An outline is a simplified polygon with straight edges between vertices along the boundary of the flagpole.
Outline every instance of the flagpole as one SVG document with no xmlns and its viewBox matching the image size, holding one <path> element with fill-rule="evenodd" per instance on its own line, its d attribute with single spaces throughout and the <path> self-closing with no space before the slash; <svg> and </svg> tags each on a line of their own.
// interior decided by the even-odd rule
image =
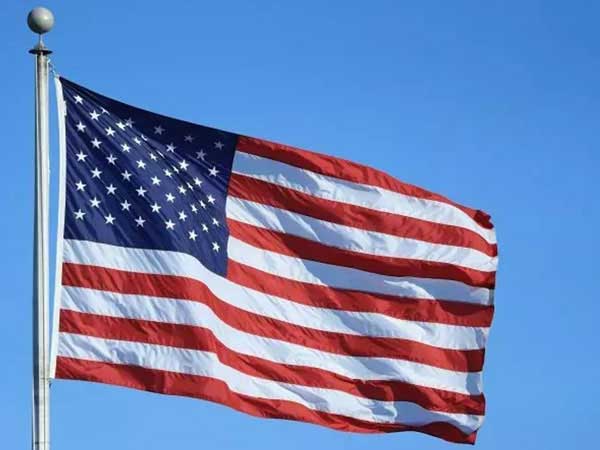
<svg viewBox="0 0 600 450">
<path fill-rule="evenodd" d="M 30 12 L 27 19 L 29 28 L 39 35 L 38 44 L 28 52 L 35 55 L 35 189 L 34 234 L 33 291 L 33 400 L 32 423 L 32 450 L 49 450 L 49 375 L 48 352 L 49 303 L 48 288 L 48 264 L 49 258 L 48 239 L 49 151 L 48 77 L 48 56 L 51 52 L 42 42 L 42 35 L 50 31 L 54 23 L 54 16 L 48 9 L 37 7 Z"/>
</svg>

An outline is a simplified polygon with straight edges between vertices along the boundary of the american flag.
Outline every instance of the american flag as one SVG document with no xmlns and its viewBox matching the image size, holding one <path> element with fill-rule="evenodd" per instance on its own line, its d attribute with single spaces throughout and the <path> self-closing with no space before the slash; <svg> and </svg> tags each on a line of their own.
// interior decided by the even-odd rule
<svg viewBox="0 0 600 450">
<path fill-rule="evenodd" d="M 95 381 L 167 394 L 189 396 L 221 403 L 252 415 L 309 422 L 340 430 L 370 433 L 414 430 L 455 442 L 473 443 L 483 420 L 485 403 L 481 383 L 485 346 L 492 319 L 497 247 L 489 216 L 371 168 L 336 158 L 177 120 L 121 103 L 62 78 L 57 80 L 61 130 L 61 235 L 58 242 L 57 333 L 53 350 L 53 369 L 55 378 Z"/>
</svg>

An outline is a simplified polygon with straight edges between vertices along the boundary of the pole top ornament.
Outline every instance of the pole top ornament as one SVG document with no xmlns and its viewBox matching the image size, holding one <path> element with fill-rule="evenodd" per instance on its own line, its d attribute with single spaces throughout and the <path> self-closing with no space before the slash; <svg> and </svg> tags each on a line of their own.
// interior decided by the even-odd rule
<svg viewBox="0 0 600 450">
<path fill-rule="evenodd" d="M 46 33 L 50 31 L 54 24 L 54 16 L 52 12 L 48 9 L 43 7 L 36 7 L 30 11 L 27 18 L 27 22 L 30 29 L 35 33 L 41 35 Z"/>
</svg>

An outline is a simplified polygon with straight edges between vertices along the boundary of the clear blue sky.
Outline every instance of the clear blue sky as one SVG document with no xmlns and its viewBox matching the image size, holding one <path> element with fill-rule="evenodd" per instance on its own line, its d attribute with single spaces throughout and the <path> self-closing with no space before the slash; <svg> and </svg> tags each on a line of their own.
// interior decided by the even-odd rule
<svg viewBox="0 0 600 450">
<path fill-rule="evenodd" d="M 58 72 L 101 93 L 168 115 L 337 155 L 385 169 L 394 175 L 490 213 L 497 228 L 500 250 L 496 314 L 487 353 L 485 383 L 489 411 L 476 445 L 482 449 L 530 449 L 598 448 L 596 428 L 600 419 L 600 341 L 598 284 L 600 164 L 600 3 L 591 1 L 255 1 L 61 1 L 47 1 L 57 16 L 56 28 L 47 38 Z M 211 403 L 88 383 L 59 381 L 52 388 L 53 440 L 55 449 L 261 449 L 441 449 L 453 446 L 434 438 L 410 433 L 370 436 L 348 434 L 300 423 L 256 419 Z M 0 153 L 2 312 L 0 322 L 0 430 L 3 450 L 28 448 L 30 428 L 31 303 L 33 147 L 33 59 L 26 53 L 35 41 L 24 22 L 32 1 L 4 2 L 0 11 L 0 119 L 3 149 Z M 52 102 L 52 163 L 56 175 L 55 106 Z"/>
</svg>

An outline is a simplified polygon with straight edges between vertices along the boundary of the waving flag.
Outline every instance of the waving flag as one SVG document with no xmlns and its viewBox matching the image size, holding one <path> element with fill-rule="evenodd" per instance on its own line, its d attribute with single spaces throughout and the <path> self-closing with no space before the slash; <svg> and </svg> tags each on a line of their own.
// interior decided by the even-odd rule
<svg viewBox="0 0 600 450">
<path fill-rule="evenodd" d="M 473 443 L 485 413 L 481 381 L 486 341 L 492 318 L 497 249 L 494 230 L 486 214 L 398 180 L 380 171 L 344 160 L 169 118 L 114 101 L 62 78 L 57 82 L 62 124 L 61 237 L 59 241 L 58 334 L 54 347 L 55 377 L 121 385 L 160 393 L 195 397 L 221 403 L 253 415 L 304 421 L 346 431 L 365 432 L 418 431 L 456 442 Z"/>
</svg>

